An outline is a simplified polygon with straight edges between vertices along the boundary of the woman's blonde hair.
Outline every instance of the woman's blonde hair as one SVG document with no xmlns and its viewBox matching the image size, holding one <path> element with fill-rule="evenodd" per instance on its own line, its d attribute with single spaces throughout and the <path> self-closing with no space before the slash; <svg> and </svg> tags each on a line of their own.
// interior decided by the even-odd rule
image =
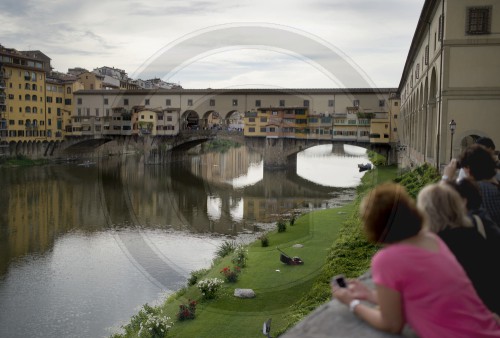
<svg viewBox="0 0 500 338">
<path fill-rule="evenodd" d="M 417 206 L 425 215 L 428 221 L 430 230 L 437 233 L 447 228 L 472 227 L 473 226 L 466 214 L 466 209 L 463 200 L 457 191 L 445 184 L 432 184 L 423 188 L 417 196 Z"/>
</svg>

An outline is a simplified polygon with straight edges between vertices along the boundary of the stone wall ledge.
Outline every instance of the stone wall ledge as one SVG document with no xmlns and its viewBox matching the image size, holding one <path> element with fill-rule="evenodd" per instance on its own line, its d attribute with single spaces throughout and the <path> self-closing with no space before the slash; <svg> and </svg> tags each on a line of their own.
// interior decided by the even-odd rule
<svg viewBox="0 0 500 338">
<path fill-rule="evenodd" d="M 385 338 L 396 337 L 417 338 L 416 334 L 408 327 L 405 327 L 401 335 L 397 335 L 384 332 L 374 329 L 348 310 L 347 306 L 334 299 L 329 302 L 319 307 L 295 326 L 279 337 L 282 338 L 301 338 L 305 337 L 312 338 L 363 338 L 367 337 L 372 338 Z M 358 278 L 373 288 L 373 283 L 369 272 Z"/>
</svg>

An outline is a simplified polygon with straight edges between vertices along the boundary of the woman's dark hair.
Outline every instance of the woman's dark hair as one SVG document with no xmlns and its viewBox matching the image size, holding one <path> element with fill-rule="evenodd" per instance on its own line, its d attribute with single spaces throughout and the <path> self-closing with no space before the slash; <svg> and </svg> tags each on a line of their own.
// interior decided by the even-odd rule
<svg viewBox="0 0 500 338">
<path fill-rule="evenodd" d="M 468 211 L 476 210 L 480 208 L 482 200 L 480 189 L 477 183 L 473 180 L 469 178 L 464 178 L 457 182 L 453 181 L 454 182 L 446 182 L 449 184 L 461 195 L 461 197 L 467 200 L 467 206 Z"/>
<path fill-rule="evenodd" d="M 376 187 L 364 197 L 360 207 L 360 213 L 364 223 L 364 227 L 366 235 L 369 241 L 376 243 L 393 243 L 415 236 L 422 229 L 423 223 L 423 215 L 416 207 L 415 203 L 405 190 L 403 186 L 393 183 L 386 183 Z"/>
<path fill-rule="evenodd" d="M 461 166 L 470 170 L 470 174 L 472 175 L 474 179 L 478 181 L 491 179 L 496 173 L 496 164 L 493 152 L 489 150 L 485 147 L 479 144 L 475 144 L 470 146 L 465 149 L 461 156 L 460 163 Z"/>
<path fill-rule="evenodd" d="M 490 150 L 495 150 L 495 145 L 491 138 L 485 137 L 480 137 L 480 138 L 476 140 L 476 144 L 479 144 L 484 146 Z"/>
</svg>

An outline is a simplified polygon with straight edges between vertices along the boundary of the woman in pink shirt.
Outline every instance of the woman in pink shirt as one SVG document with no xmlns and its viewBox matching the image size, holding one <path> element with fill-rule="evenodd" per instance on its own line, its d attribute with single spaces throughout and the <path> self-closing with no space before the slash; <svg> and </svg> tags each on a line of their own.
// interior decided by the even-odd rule
<svg viewBox="0 0 500 338">
<path fill-rule="evenodd" d="M 347 288 L 332 287 L 332 293 L 341 302 L 349 306 L 354 313 L 376 329 L 393 333 L 400 333 L 407 322 L 420 338 L 476 338 L 500 337 L 500 324 L 479 298 L 463 269 L 444 243 L 424 225 L 424 218 L 402 186 L 395 184 L 385 184 L 377 187 L 364 198 L 360 210 L 364 225 L 365 232 L 369 240 L 384 246 L 372 259 L 372 276 L 376 287 L 373 291 L 358 281 L 349 281 Z M 360 302 L 361 299 L 378 305 L 378 307 L 370 306 Z"/>
</svg>

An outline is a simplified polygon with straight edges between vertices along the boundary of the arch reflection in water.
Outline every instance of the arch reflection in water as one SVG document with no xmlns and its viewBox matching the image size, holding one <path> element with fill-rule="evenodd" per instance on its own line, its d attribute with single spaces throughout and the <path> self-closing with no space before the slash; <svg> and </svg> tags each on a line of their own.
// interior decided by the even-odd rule
<svg viewBox="0 0 500 338">
<path fill-rule="evenodd" d="M 366 149 L 348 145 L 320 145 L 305 150 L 297 155 L 297 174 L 307 180 L 324 186 L 335 187 L 355 187 L 359 182 L 364 173 L 360 173 L 357 164 L 369 162 L 366 153 Z"/>
</svg>

